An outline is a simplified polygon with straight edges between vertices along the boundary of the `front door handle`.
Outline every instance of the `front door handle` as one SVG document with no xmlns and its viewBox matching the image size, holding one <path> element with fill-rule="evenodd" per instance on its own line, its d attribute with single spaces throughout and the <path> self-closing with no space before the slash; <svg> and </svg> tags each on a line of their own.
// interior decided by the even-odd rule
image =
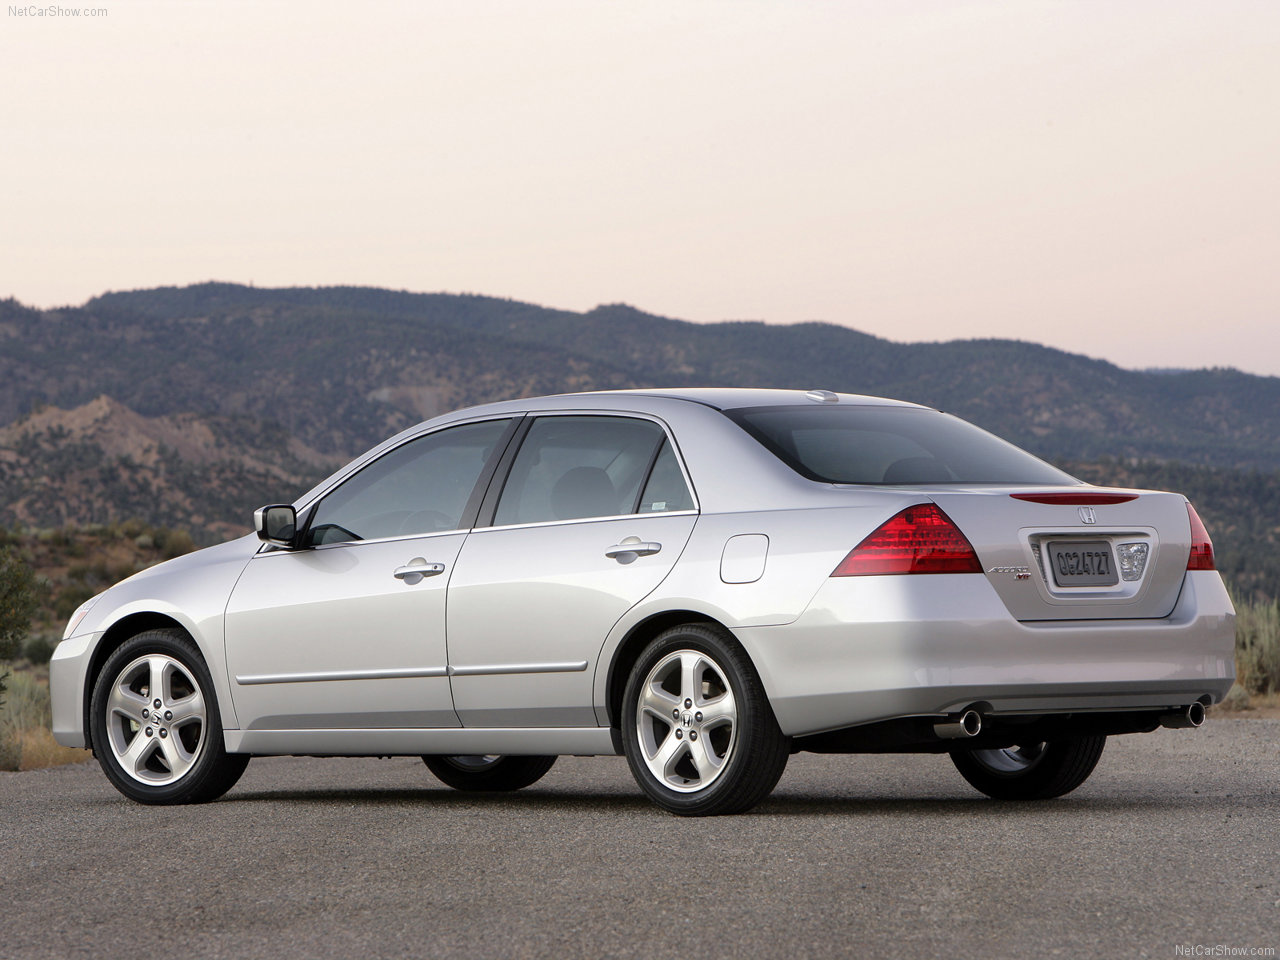
<svg viewBox="0 0 1280 960">
<path fill-rule="evenodd" d="M 606 557 L 613 558 L 624 564 L 631 563 L 638 557 L 656 554 L 662 549 L 661 543 L 641 541 L 638 537 L 629 537 L 604 551 Z"/>
<path fill-rule="evenodd" d="M 406 565 L 396 568 L 393 573 L 394 577 L 401 580 L 410 585 L 416 584 L 426 577 L 436 576 L 444 572 L 445 568 L 444 564 L 427 562 L 423 557 L 411 559 Z"/>
</svg>

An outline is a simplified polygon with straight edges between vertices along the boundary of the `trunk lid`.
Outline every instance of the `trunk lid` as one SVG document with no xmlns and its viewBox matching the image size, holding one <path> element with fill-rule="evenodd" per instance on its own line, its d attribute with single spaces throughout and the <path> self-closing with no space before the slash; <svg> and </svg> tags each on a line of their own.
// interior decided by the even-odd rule
<svg viewBox="0 0 1280 960">
<path fill-rule="evenodd" d="M 1160 618 L 1170 615 L 1181 591 L 1191 544 L 1191 528 L 1185 497 L 1174 493 L 1086 486 L 1003 486 L 921 490 L 953 520 L 975 548 L 985 575 L 1012 615 L 1019 621 Z"/>
</svg>

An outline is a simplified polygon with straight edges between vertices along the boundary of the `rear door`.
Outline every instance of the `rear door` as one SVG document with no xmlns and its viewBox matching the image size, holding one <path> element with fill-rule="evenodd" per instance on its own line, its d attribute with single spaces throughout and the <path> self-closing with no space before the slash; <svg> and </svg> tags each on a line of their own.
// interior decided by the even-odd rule
<svg viewBox="0 0 1280 960">
<path fill-rule="evenodd" d="M 450 581 L 447 620 L 448 648 L 454 704 L 463 725 L 484 727 L 595 726 L 592 689 L 597 657 L 607 634 L 624 613 L 662 583 L 681 553 L 696 522 L 696 505 L 671 438 L 659 422 L 634 415 L 543 415 L 531 420 L 505 479 L 482 512 L 481 523 L 465 541 Z"/>
</svg>

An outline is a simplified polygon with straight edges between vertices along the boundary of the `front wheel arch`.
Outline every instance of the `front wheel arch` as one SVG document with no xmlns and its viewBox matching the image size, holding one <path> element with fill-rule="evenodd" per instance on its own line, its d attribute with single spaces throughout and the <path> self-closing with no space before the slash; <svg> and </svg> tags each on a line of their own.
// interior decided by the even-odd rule
<svg viewBox="0 0 1280 960">
<path fill-rule="evenodd" d="M 89 748 L 96 753 L 91 734 L 91 708 L 93 693 L 103 666 L 117 649 L 134 637 L 154 629 L 167 629 L 181 631 L 192 643 L 196 643 L 190 632 L 179 622 L 171 617 L 156 612 L 144 612 L 129 615 L 114 623 L 107 629 L 95 648 L 86 671 L 82 703 L 82 721 L 85 741 Z"/>
</svg>

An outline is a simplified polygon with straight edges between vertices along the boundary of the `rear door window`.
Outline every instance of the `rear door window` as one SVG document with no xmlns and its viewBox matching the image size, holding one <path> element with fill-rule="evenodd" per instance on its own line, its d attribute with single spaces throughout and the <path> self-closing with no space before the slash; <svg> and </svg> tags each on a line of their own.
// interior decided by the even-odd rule
<svg viewBox="0 0 1280 960">
<path fill-rule="evenodd" d="M 692 509 L 692 499 L 662 428 L 653 421 L 636 418 L 604 416 L 546 416 L 534 420 L 514 460 L 497 505 L 494 525 L 512 525 Z"/>
</svg>

